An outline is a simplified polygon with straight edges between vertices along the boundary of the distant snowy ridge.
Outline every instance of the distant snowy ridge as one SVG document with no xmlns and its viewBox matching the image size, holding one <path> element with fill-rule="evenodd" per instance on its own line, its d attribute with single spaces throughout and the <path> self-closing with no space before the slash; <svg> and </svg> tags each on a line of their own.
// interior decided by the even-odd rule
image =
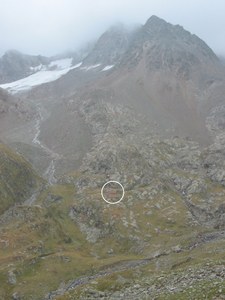
<svg viewBox="0 0 225 300">
<path fill-rule="evenodd" d="M 7 90 L 11 93 L 14 94 L 19 92 L 28 90 L 35 86 L 54 81 L 58 79 L 73 69 L 79 68 L 85 71 L 94 70 L 100 67 L 101 65 L 100 63 L 92 65 L 81 67 L 82 62 L 79 63 L 73 66 L 72 65 L 73 58 L 64 58 L 66 59 L 61 59 L 53 61 L 47 65 L 43 65 L 41 64 L 35 67 L 30 68 L 33 74 L 29 76 L 19 80 L 4 84 L 0 85 L 0 87 Z M 109 65 L 104 67 L 101 71 L 105 71 L 109 70 L 115 66 L 113 65 Z"/>
<path fill-rule="evenodd" d="M 65 58 L 67 59 L 62 59 L 54 61 L 52 61 L 49 65 L 45 66 L 46 65 L 40 65 L 36 67 L 33 68 L 33 71 L 37 71 L 37 72 L 29 76 L 19 80 L 13 82 L 0 85 L 0 87 L 7 90 L 11 93 L 14 94 L 19 92 L 22 91 L 28 90 L 35 86 L 54 81 L 56 80 L 67 73 L 71 70 L 77 68 L 79 68 L 82 64 L 82 62 L 76 65 L 72 66 L 72 58 Z"/>
</svg>

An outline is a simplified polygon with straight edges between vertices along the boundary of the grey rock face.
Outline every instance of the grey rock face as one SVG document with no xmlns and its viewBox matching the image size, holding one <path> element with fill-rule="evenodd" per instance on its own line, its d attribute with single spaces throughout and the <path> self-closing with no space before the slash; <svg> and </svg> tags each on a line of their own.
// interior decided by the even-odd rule
<svg viewBox="0 0 225 300">
<path fill-rule="evenodd" d="M 104 33 L 102 35 L 96 43 L 93 49 L 84 60 L 83 65 L 93 65 L 99 63 L 103 65 L 110 65 L 119 64 L 121 59 L 128 47 L 131 34 L 129 32 L 123 25 L 119 25 L 113 27 Z"/>
<path fill-rule="evenodd" d="M 41 56 L 36 56 L 26 55 L 14 50 L 10 50 L 5 53 L 0 59 L 0 83 L 5 83 L 14 81 L 23 78 L 32 74 L 33 72 L 30 67 L 35 67 L 41 64 L 47 64 L 49 61 L 49 59 L 45 57 Z"/>
<path fill-rule="evenodd" d="M 219 60 L 210 48 L 206 44 L 206 43 L 196 36 L 187 31 L 182 27 L 178 25 L 173 25 L 155 16 L 153 16 L 134 34 L 128 49 L 121 63 L 125 65 L 136 66 L 144 57 L 146 66 L 149 71 L 157 71 L 161 69 L 172 71 L 178 76 L 187 79 L 189 79 L 193 70 L 198 66 L 200 66 L 204 63 L 208 64 L 209 62 L 216 65 L 220 64 Z"/>
</svg>

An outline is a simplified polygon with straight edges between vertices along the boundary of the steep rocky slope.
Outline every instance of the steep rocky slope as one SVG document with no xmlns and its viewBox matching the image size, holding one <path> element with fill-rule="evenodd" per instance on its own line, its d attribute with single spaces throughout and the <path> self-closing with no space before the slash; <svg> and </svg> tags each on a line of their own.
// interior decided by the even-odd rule
<svg viewBox="0 0 225 300">
<path fill-rule="evenodd" d="M 19 297 L 23 299 L 71 299 L 87 299 L 92 297 L 107 299 L 153 299 L 157 297 L 172 299 L 201 299 L 201 290 L 207 295 L 218 296 L 224 293 L 224 204 L 225 190 L 222 182 L 210 178 L 202 153 L 197 143 L 177 138 L 163 140 L 153 136 L 142 140 L 140 147 L 130 133 L 111 132 L 111 123 L 106 133 L 95 133 L 98 141 L 92 151 L 84 161 L 81 170 L 69 174 L 61 178 L 60 184 L 45 187 L 32 206 L 24 205 L 18 206 L 1 216 L 1 270 L 2 286 L 0 290 L 2 298 Z M 119 205 L 108 205 L 101 199 L 100 188 L 107 178 L 119 180 L 125 187 L 125 198 Z M 92 117 L 92 126 L 96 129 L 95 121 Z M 117 124 L 124 122 L 118 118 Z M 20 252 L 20 260 L 15 254 Z M 33 292 L 35 286 L 35 296 Z"/>
<path fill-rule="evenodd" d="M 148 118 L 157 124 L 161 134 L 189 136 L 205 144 L 210 138 L 205 125 L 205 119 L 211 108 L 224 101 L 224 68 L 216 56 L 208 46 L 202 41 L 179 26 L 173 26 L 156 17 L 151 17 L 147 22 L 140 30 L 136 32 L 118 67 L 113 69 L 107 77 L 90 87 L 90 95 L 102 90 L 107 90 L 111 92 L 112 97 L 106 101 L 115 102 L 133 109 L 137 114 L 140 113 Z"/>
<path fill-rule="evenodd" d="M 69 98 L 71 102 L 76 102 L 83 98 L 100 99 L 108 94 L 103 99 L 109 103 L 116 103 L 132 110 L 140 120 L 149 119 L 148 131 L 154 127 L 154 131 L 165 137 L 169 137 L 177 135 L 181 137 L 190 137 L 204 145 L 212 142 L 212 135 L 206 124 L 206 119 L 214 108 L 224 103 L 224 83 L 225 73 L 223 65 L 213 52 L 201 39 L 185 30 L 179 25 L 174 26 L 157 17 L 153 16 L 144 25 L 128 34 L 122 28 L 111 29 L 101 36 L 93 49 L 83 61 L 83 65 L 67 74 L 54 82 L 35 88 L 28 94 L 28 98 L 41 99 L 52 99 L 57 100 Z M 103 72 L 105 66 L 110 68 Z M 147 123 L 142 123 L 144 129 Z"/>
<path fill-rule="evenodd" d="M 26 113 L 26 111 L 23 103 L 22 102 L 18 103 L 19 102 L 18 99 L 17 99 L 12 96 L 6 91 L 1 88 L 0 89 L 0 109 L 1 119 L 5 115 L 11 111 L 13 111 L 16 113 L 22 113 L 20 114 Z"/>
<path fill-rule="evenodd" d="M 19 97 L 10 95 L 8 92 L 0 88 L 0 131 L 1 139 L 3 140 L 6 136 L 8 131 L 13 130 L 14 130 L 19 127 L 23 124 L 29 122 L 36 114 L 35 109 L 32 109 L 32 105 L 30 103 L 26 103 L 20 98 Z"/>
<path fill-rule="evenodd" d="M 174 26 L 154 16 L 127 38 L 122 29 L 105 32 L 82 65 L 54 82 L 39 86 L 20 96 L 26 102 L 36 106 L 35 118 L 26 122 L 21 126 L 7 131 L 4 137 L 11 145 L 26 156 L 33 165 L 46 178 L 46 184 L 26 202 L 28 194 L 22 194 L 19 205 L 9 209 L 1 216 L 0 229 L 0 299 L 162 299 L 223 299 L 225 292 L 225 264 L 224 255 L 225 233 L 225 180 L 224 163 L 225 159 L 224 92 L 224 68 L 210 48 L 202 41 L 179 26 Z M 101 188 L 107 180 L 118 180 L 125 188 L 125 198 L 117 205 L 106 204 L 101 197 Z M 21 183 L 16 175 L 4 187 L 7 192 L 5 200 L 13 202 L 10 192 Z M 11 169 L 11 160 L 6 159 L 3 166 Z M 115 64 L 113 68 L 103 72 L 103 66 Z M 28 167 L 27 175 L 32 178 L 33 171 Z M 34 183 L 27 180 L 28 187 Z M 95 64 L 102 65 L 91 69 Z M 2 174 L 8 177 L 7 170 Z M 115 37 L 115 41 L 108 37 Z"/>
</svg>

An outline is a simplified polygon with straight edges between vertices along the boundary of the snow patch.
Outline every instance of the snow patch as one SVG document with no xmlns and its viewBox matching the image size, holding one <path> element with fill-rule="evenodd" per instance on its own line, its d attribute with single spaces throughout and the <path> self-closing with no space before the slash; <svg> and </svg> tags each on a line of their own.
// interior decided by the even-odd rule
<svg viewBox="0 0 225 300">
<path fill-rule="evenodd" d="M 44 67 L 41 63 L 40 65 L 34 67 L 30 67 L 30 69 L 32 72 L 36 72 L 41 70 L 42 69 L 47 67 L 45 65 Z"/>
<path fill-rule="evenodd" d="M 113 65 L 109 65 L 107 66 L 102 69 L 102 71 L 106 71 L 109 70 L 115 66 Z"/>
<path fill-rule="evenodd" d="M 79 68 L 82 64 L 82 62 L 81 62 L 77 64 L 70 68 L 70 69 L 74 69 Z"/>
<path fill-rule="evenodd" d="M 75 69 L 81 66 L 82 62 L 76 65 L 72 66 L 71 67 L 72 62 L 72 58 L 68 58 L 70 59 L 64 59 L 51 62 L 48 66 L 49 67 L 57 66 L 55 67 L 57 68 L 53 70 L 43 69 L 29 76 L 19 80 L 13 82 L 0 85 L 0 87 L 7 90 L 11 93 L 14 94 L 18 92 L 28 90 L 35 86 L 54 81 L 56 80 L 70 71 L 70 70 Z"/>
<path fill-rule="evenodd" d="M 56 67 L 57 70 L 62 70 L 68 68 L 70 68 L 72 64 L 73 58 L 66 58 L 64 59 L 56 60 L 51 62 L 49 65 L 50 68 L 55 67 Z"/>
</svg>

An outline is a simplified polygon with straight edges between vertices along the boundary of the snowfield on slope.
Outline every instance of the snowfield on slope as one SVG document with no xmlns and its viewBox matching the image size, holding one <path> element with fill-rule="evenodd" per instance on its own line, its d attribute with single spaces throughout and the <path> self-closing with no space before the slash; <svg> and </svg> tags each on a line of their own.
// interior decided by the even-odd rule
<svg viewBox="0 0 225 300">
<path fill-rule="evenodd" d="M 11 93 L 14 94 L 19 92 L 22 91 L 28 90 L 35 86 L 50 82 L 56 80 L 67 73 L 71 70 L 80 67 L 82 64 L 82 62 L 73 66 L 72 65 L 72 58 L 67 58 L 69 59 L 64 59 L 53 61 L 47 66 L 45 66 L 41 67 L 41 70 L 29 76 L 19 80 L 13 82 L 0 85 L 0 87 L 7 90 Z"/>
</svg>

